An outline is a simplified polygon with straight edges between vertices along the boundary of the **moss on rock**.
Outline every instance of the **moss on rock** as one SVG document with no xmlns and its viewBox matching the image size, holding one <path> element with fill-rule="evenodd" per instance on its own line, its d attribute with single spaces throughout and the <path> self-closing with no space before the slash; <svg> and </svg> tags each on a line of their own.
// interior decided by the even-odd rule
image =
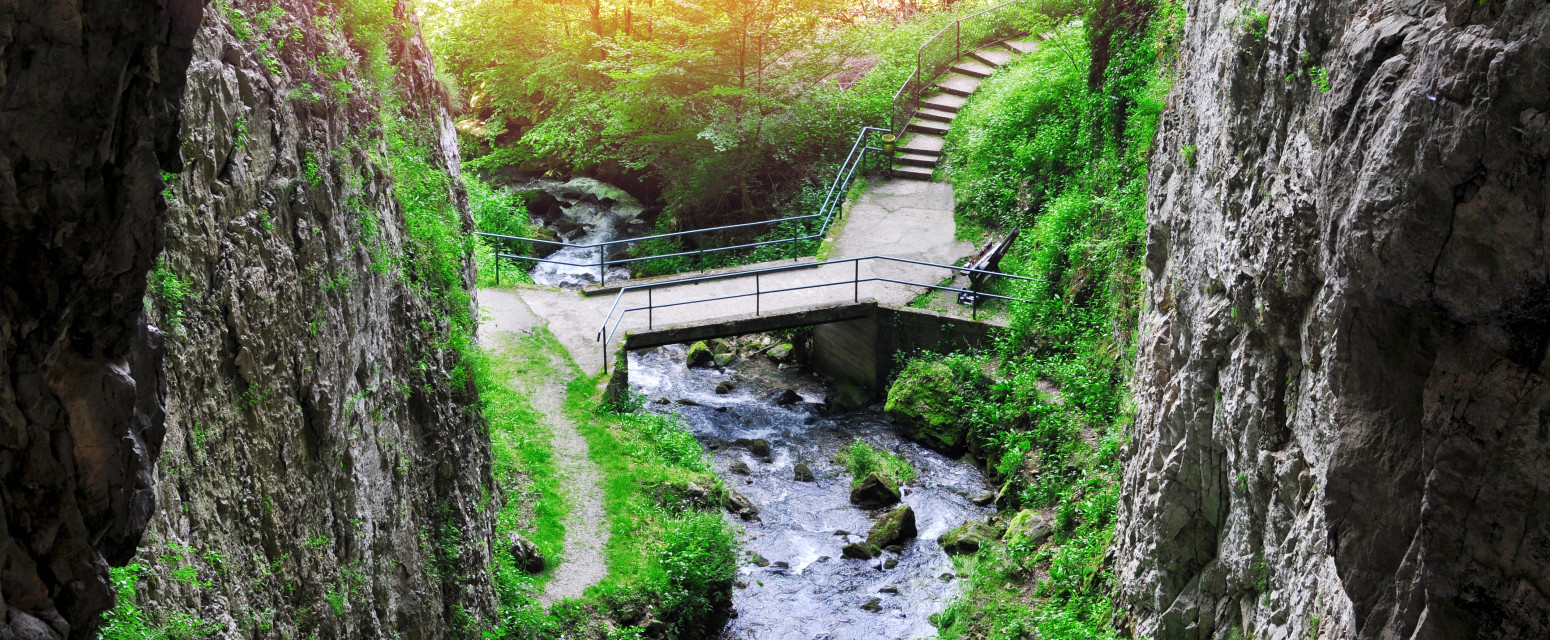
<svg viewBox="0 0 1550 640">
<path fill-rule="evenodd" d="M 687 352 L 686 361 L 687 366 L 692 368 L 699 367 L 706 367 L 711 366 L 714 362 L 715 358 L 714 354 L 705 341 L 700 341 L 692 344 Z"/>
<path fill-rule="evenodd" d="M 937 450 L 955 452 L 963 448 L 967 440 L 967 426 L 961 422 L 954 408 L 960 385 L 950 368 L 941 362 L 918 359 L 913 361 L 898 377 L 890 389 L 884 409 L 887 417 L 902 427 L 907 437 Z"/>
</svg>

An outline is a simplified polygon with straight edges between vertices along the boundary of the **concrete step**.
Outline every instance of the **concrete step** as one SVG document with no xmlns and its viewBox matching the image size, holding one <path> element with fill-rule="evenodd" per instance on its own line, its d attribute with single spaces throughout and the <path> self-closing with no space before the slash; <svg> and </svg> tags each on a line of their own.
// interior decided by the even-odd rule
<svg viewBox="0 0 1550 640">
<path fill-rule="evenodd" d="M 982 79 L 960 74 L 949 74 L 943 77 L 935 85 L 937 89 L 949 94 L 967 97 L 982 83 Z"/>
<path fill-rule="evenodd" d="M 990 66 L 971 60 L 960 59 L 958 63 L 951 67 L 951 71 L 973 77 L 980 78 L 984 78 L 992 75 L 994 71 L 994 67 Z"/>
<path fill-rule="evenodd" d="M 992 46 L 981 49 L 970 54 L 969 55 L 980 62 L 993 67 L 1000 67 L 1014 60 L 1017 56 L 1005 47 L 997 46 Z"/>
<path fill-rule="evenodd" d="M 949 94 L 938 94 L 926 99 L 922 101 L 922 106 L 941 111 L 951 112 L 956 114 L 959 110 L 967 101 L 965 97 Z"/>
<path fill-rule="evenodd" d="M 1025 54 L 1030 52 L 1037 48 L 1039 40 L 1033 37 L 1029 37 L 1024 39 L 1003 41 L 1001 44 L 1014 51 L 1021 54 Z"/>
<path fill-rule="evenodd" d="M 953 111 L 949 111 L 933 108 L 929 106 L 923 106 L 916 114 L 920 119 L 930 120 L 939 122 L 948 123 L 952 121 L 957 114 Z"/>
<path fill-rule="evenodd" d="M 939 156 L 916 153 L 904 153 L 895 157 L 896 166 L 900 165 L 933 168 L 938 164 Z"/>
<path fill-rule="evenodd" d="M 940 156 L 945 144 L 945 138 L 940 136 L 921 134 L 913 134 L 896 148 L 901 153 L 908 153 L 923 154 L 933 156 Z"/>
<path fill-rule="evenodd" d="M 914 132 L 935 135 L 945 135 L 949 129 L 949 124 L 946 123 L 916 118 L 910 122 L 907 129 Z"/>
<path fill-rule="evenodd" d="M 895 166 L 892 171 L 893 177 L 897 178 L 928 181 L 933 180 L 933 170 L 924 168 L 907 166 Z"/>
</svg>

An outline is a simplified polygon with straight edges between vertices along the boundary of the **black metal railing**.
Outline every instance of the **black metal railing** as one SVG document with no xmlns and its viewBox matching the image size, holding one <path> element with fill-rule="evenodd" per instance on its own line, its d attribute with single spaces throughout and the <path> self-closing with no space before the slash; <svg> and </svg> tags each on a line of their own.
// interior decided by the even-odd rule
<svg viewBox="0 0 1550 640">
<path fill-rule="evenodd" d="M 599 283 L 606 283 L 608 267 L 646 261 L 685 257 L 696 257 L 703 270 L 706 255 L 722 252 L 786 244 L 792 245 L 791 258 L 798 258 L 798 243 L 811 240 L 821 240 L 826 234 L 845 198 L 853 179 L 868 151 L 882 151 L 879 147 L 869 145 L 866 140 L 870 135 L 888 133 L 887 129 L 869 126 L 861 128 L 850 151 L 840 166 L 817 213 L 776 219 L 587 244 L 575 244 L 538 239 L 478 232 L 479 236 L 507 243 L 525 242 L 565 248 L 598 249 L 598 262 L 585 264 L 527 256 L 508 252 L 496 251 L 496 283 L 500 281 L 500 263 L 502 259 L 540 263 L 549 263 L 577 267 L 596 267 L 599 271 Z M 798 223 L 810 220 L 821 220 L 816 231 L 805 234 L 800 228 L 793 237 L 707 248 L 704 242 L 697 242 L 698 249 L 671 253 L 610 259 L 609 254 L 642 242 L 667 239 L 683 239 L 738 230 Z"/>
<path fill-rule="evenodd" d="M 954 20 L 921 44 L 917 52 L 915 70 L 893 95 L 891 128 L 902 133 L 919 108 L 922 95 L 965 54 L 997 41 L 1026 33 L 1016 19 L 1020 15 L 1044 8 L 1048 0 L 1012 0 Z"/>
<path fill-rule="evenodd" d="M 860 302 L 860 287 L 861 283 L 882 282 L 974 295 L 970 318 L 977 320 L 977 314 L 980 298 L 987 298 L 1018 302 L 1032 302 L 1026 299 L 942 285 L 916 282 L 877 276 L 861 277 L 860 266 L 862 261 L 880 261 L 938 268 L 954 272 L 981 276 L 987 281 L 991 277 L 1030 282 L 1044 282 L 1039 279 L 1002 273 L 886 256 L 869 256 L 818 263 L 819 267 L 851 263 L 853 267 L 852 278 L 771 289 L 763 289 L 761 276 L 804 268 L 809 268 L 814 265 L 790 265 L 662 282 L 627 286 L 620 289 L 595 338 L 602 345 L 603 369 L 606 373 L 610 346 L 625 317 L 632 312 L 647 312 L 647 330 L 654 328 L 654 310 L 749 297 L 754 299 L 753 309 L 756 316 L 762 313 L 762 297 L 766 295 L 829 287 L 852 286 L 853 302 Z M 712 281 L 751 277 L 754 291 L 659 304 L 654 303 L 653 290 Z M 640 291 L 647 293 L 646 305 L 619 309 L 625 294 Z"/>
</svg>

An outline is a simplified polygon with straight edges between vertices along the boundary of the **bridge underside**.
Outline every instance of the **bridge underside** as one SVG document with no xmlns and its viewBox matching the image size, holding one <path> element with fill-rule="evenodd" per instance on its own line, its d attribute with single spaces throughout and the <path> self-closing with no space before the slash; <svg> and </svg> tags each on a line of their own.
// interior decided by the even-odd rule
<svg viewBox="0 0 1550 640">
<path fill-rule="evenodd" d="M 999 325 L 945 315 L 922 309 L 891 307 L 869 300 L 864 302 L 819 305 L 764 314 L 712 319 L 628 334 L 623 345 L 625 351 L 803 327 L 814 327 L 813 368 L 832 378 L 844 380 L 865 388 L 874 395 L 881 395 L 894 372 L 895 354 L 985 347 L 989 345 L 990 334 Z M 621 357 L 614 383 L 624 385 L 626 359 Z"/>
</svg>

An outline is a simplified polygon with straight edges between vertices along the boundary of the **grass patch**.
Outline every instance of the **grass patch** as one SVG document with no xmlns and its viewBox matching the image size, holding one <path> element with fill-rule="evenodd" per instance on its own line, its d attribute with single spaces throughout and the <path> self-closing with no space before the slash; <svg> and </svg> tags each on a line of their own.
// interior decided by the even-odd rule
<svg viewBox="0 0 1550 640">
<path fill-rule="evenodd" d="M 836 461 L 846 467 L 853 477 L 852 487 L 859 486 L 860 482 L 871 473 L 875 472 L 893 481 L 895 485 L 902 485 L 916 477 L 916 471 L 909 462 L 888 451 L 874 447 L 858 438 L 835 455 Z"/>
</svg>

